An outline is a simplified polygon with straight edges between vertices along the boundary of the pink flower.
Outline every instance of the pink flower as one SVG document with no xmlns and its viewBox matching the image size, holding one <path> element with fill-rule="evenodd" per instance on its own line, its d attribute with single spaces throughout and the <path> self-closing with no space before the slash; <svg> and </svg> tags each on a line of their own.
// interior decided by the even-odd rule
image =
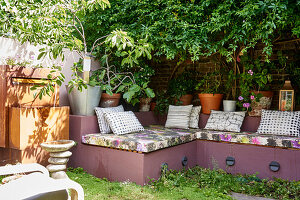
<svg viewBox="0 0 300 200">
<path fill-rule="evenodd" d="M 231 141 L 232 137 L 230 134 L 225 135 L 227 134 L 220 134 L 220 137 L 221 141 Z"/>
<path fill-rule="evenodd" d="M 32 60 L 34 60 L 35 56 L 33 55 L 31 55 L 30 58 Z"/>
<path fill-rule="evenodd" d="M 256 144 L 259 145 L 260 143 L 259 139 L 255 137 L 256 138 L 252 138 L 252 144 Z"/>
<path fill-rule="evenodd" d="M 238 100 L 242 101 L 244 99 L 241 95 L 240 97 L 239 95 Z"/>
<path fill-rule="evenodd" d="M 251 69 L 248 71 L 248 75 L 249 73 L 252 77 L 253 74 L 253 71 Z"/>
<path fill-rule="evenodd" d="M 254 100 L 255 98 L 252 94 L 250 97 L 251 100 Z"/>
<path fill-rule="evenodd" d="M 250 107 L 250 103 L 245 103 L 244 102 L 243 107 L 248 109 Z"/>
</svg>

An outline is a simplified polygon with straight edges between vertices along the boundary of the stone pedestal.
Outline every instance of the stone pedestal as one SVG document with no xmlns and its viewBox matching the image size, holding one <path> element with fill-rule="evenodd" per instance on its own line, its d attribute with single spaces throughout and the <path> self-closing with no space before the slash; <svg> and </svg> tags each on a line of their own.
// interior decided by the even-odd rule
<svg viewBox="0 0 300 200">
<path fill-rule="evenodd" d="M 65 171 L 67 167 L 67 162 L 69 161 L 69 157 L 73 154 L 68 150 L 71 148 L 75 145 L 75 142 L 71 140 L 59 140 L 57 141 L 51 141 L 42 143 L 41 146 L 44 150 L 50 152 L 50 157 L 47 162 L 51 163 L 46 167 L 50 173 L 50 176 L 55 179 L 59 179 L 68 178 L 68 177 Z"/>
</svg>

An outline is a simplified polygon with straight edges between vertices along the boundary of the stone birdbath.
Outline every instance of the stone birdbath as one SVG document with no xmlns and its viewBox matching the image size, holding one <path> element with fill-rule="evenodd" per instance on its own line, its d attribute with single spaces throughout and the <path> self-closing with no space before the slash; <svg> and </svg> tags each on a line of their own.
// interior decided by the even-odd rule
<svg viewBox="0 0 300 200">
<path fill-rule="evenodd" d="M 50 164 L 46 166 L 51 175 L 50 176 L 55 179 L 59 179 L 68 178 L 68 177 L 65 171 L 67 167 L 67 163 L 69 160 L 69 158 L 72 154 L 73 153 L 67 150 L 71 149 L 75 144 L 76 143 L 72 140 L 59 140 L 55 141 L 51 141 L 45 142 L 40 144 L 43 150 L 50 152 L 50 159 L 49 157 L 48 161 Z"/>
</svg>

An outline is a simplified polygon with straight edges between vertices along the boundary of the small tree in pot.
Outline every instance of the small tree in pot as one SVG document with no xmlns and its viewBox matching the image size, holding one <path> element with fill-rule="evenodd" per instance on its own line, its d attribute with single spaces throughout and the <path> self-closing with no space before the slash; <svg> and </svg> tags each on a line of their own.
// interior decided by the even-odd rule
<svg viewBox="0 0 300 200">
<path fill-rule="evenodd" d="M 170 95 L 174 100 L 174 104 L 179 105 L 189 105 L 192 103 L 193 95 L 193 94 L 195 90 L 196 80 L 192 78 L 192 74 L 189 72 L 185 72 L 181 74 L 176 78 L 170 80 L 168 86 L 168 92 Z"/>
<path fill-rule="evenodd" d="M 220 72 L 216 70 L 216 71 L 208 73 L 207 73 L 197 85 L 195 89 L 201 92 L 198 95 L 202 108 L 202 113 L 206 114 L 210 114 L 211 110 L 219 110 L 222 100 L 223 96 L 224 95 L 219 93 L 221 85 L 221 76 Z"/>
</svg>

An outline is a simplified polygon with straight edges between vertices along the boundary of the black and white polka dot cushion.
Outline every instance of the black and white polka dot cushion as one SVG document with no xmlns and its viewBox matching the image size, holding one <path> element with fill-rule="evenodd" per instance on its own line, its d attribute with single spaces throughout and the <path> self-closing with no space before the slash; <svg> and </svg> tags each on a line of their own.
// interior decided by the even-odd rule
<svg viewBox="0 0 300 200">
<path fill-rule="evenodd" d="M 100 129 L 100 133 L 103 134 L 111 133 L 111 130 L 108 123 L 106 121 L 104 117 L 104 113 L 111 112 L 124 112 L 124 109 L 122 105 L 115 107 L 100 108 L 102 107 L 96 107 L 95 110 L 97 116 L 99 128 Z"/>
<path fill-rule="evenodd" d="M 261 121 L 258 129 L 257 132 L 261 134 L 285 135 L 288 136 L 295 136 L 299 137 L 300 135 L 300 111 L 293 112 L 287 111 L 280 111 L 266 110 L 262 110 Z"/>
<path fill-rule="evenodd" d="M 110 112 L 104 113 L 104 116 L 110 126 L 110 127 L 114 134 L 121 135 L 134 132 L 143 131 L 144 131 L 144 128 L 136 117 L 134 113 L 130 111 L 126 112 Z"/>
</svg>

